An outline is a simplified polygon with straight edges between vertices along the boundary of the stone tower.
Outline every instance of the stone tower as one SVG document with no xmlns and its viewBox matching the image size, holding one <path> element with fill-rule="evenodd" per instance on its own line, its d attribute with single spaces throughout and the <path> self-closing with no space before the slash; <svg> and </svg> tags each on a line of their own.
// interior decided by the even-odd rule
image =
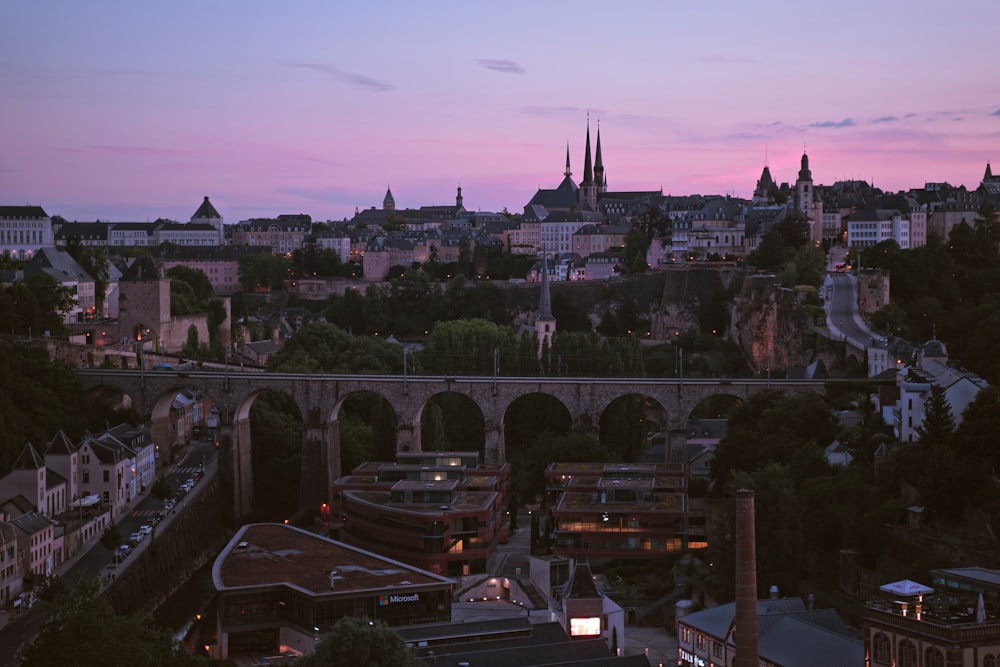
<svg viewBox="0 0 1000 667">
<path fill-rule="evenodd" d="M 541 287 L 539 303 L 539 311 L 535 321 L 535 327 L 538 344 L 538 356 L 541 357 L 546 344 L 551 348 L 552 338 L 556 329 L 556 321 L 551 311 L 551 300 L 550 295 L 547 262 L 547 256 L 543 250 L 542 254 L 541 277 Z"/>
<path fill-rule="evenodd" d="M 809 166 L 809 162 L 808 155 L 804 152 L 801 158 L 801 166 L 796 183 L 796 205 L 798 210 L 807 218 L 812 218 L 813 183 L 812 176 Z"/>
</svg>

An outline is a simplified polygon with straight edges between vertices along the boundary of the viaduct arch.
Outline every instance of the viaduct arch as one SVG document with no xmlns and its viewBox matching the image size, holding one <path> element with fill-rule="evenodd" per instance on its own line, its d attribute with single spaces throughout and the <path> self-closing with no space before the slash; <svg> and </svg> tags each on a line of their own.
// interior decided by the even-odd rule
<svg viewBox="0 0 1000 667">
<path fill-rule="evenodd" d="M 485 427 L 486 463 L 502 463 L 505 459 L 503 430 L 506 411 L 517 398 L 541 392 L 561 402 L 570 413 L 574 427 L 597 432 L 603 411 L 619 397 L 640 394 L 658 403 L 667 415 L 663 429 L 670 460 L 679 461 L 685 450 L 687 419 L 697 405 L 710 396 L 726 395 L 745 400 L 758 393 L 772 389 L 826 393 L 824 380 L 716 379 L 504 377 L 358 375 L 199 371 L 179 373 L 105 369 L 78 369 L 77 374 L 87 389 L 111 388 L 129 397 L 138 414 L 149 417 L 152 439 L 157 443 L 173 441 L 168 409 L 173 396 L 185 389 L 199 389 L 212 398 L 219 410 L 221 432 L 230 436 L 235 517 L 248 516 L 253 498 L 250 423 L 250 409 L 256 396 L 269 388 L 291 395 L 303 417 L 303 460 L 318 461 L 318 482 L 303 501 L 312 506 L 329 501 L 330 482 L 340 477 L 339 414 L 346 398 L 356 392 L 372 392 L 387 400 L 397 414 L 397 451 L 421 450 L 419 422 L 422 409 L 433 396 L 443 392 L 455 392 L 467 396 L 482 410 Z"/>
</svg>

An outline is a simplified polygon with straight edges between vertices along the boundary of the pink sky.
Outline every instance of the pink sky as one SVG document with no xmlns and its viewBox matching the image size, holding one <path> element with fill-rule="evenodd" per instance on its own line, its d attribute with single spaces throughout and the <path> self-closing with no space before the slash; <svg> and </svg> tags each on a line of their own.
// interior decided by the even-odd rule
<svg viewBox="0 0 1000 667">
<path fill-rule="evenodd" d="M 228 223 L 282 213 L 307 213 L 317 220 L 350 218 L 356 207 L 379 206 L 389 184 L 400 207 L 450 203 L 461 184 L 467 209 L 520 211 L 538 187 L 555 187 L 561 179 L 568 141 L 576 180 L 582 175 L 583 144 L 588 112 L 594 132 L 600 120 L 605 165 L 611 190 L 658 189 L 670 194 L 750 194 L 766 160 L 777 181 L 794 181 L 803 147 L 809 152 L 814 179 L 820 185 L 856 177 L 889 191 L 921 186 L 931 180 L 976 187 L 989 160 L 1000 169 L 1000 88 L 993 81 L 992 64 L 1000 61 L 1000 2 L 987 1 L 881 3 L 847 0 L 818 9 L 814 2 L 663 0 L 644 2 L 506 2 L 488 10 L 473 2 L 373 3 L 239 1 L 132 3 L 91 0 L 85 3 L 0 3 L 0 204 L 36 204 L 72 220 L 188 219 L 207 194 Z"/>
</svg>

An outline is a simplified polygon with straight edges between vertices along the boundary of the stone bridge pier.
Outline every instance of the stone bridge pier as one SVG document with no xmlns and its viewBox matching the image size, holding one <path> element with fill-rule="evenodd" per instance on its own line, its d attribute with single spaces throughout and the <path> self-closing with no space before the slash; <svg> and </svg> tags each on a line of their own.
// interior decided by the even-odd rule
<svg viewBox="0 0 1000 667">
<path fill-rule="evenodd" d="M 193 370 L 182 374 L 141 372 L 122 369 L 76 369 L 78 375 L 88 389 L 119 391 L 140 414 L 150 418 L 153 441 L 168 452 L 176 437 L 171 419 L 171 405 L 179 390 L 200 389 L 220 410 L 220 428 L 232 466 L 226 472 L 232 478 L 234 515 L 238 520 L 251 515 L 254 503 L 250 409 L 256 397 L 265 390 L 278 390 L 293 398 L 303 419 L 301 508 L 317 508 L 329 499 L 331 482 L 349 471 L 341 470 L 340 412 L 347 398 L 358 392 L 374 393 L 387 402 L 395 413 L 397 428 L 396 451 L 421 451 L 420 419 L 427 402 L 443 392 L 465 395 L 478 407 L 484 423 L 485 464 L 505 463 L 505 418 L 515 402 L 543 395 L 560 402 L 570 415 L 572 427 L 593 433 L 599 430 L 601 417 L 613 401 L 630 395 L 641 396 L 663 414 L 664 459 L 673 463 L 683 463 L 687 456 L 687 418 L 700 402 L 711 396 L 725 395 L 744 401 L 759 392 L 771 390 L 825 392 L 825 382 L 751 379 L 588 378 L 385 376 L 237 372 L 228 368 L 221 370 Z"/>
</svg>

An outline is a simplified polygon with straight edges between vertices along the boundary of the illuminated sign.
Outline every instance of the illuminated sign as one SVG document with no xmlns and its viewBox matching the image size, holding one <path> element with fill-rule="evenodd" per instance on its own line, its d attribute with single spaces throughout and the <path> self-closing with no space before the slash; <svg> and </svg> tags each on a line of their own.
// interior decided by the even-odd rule
<svg viewBox="0 0 1000 667">
<path fill-rule="evenodd" d="M 698 667 L 706 667 L 706 660 L 683 649 L 679 649 L 679 658 L 689 664 Z"/>
<path fill-rule="evenodd" d="M 570 618 L 570 636 L 598 636 L 601 632 L 601 621 L 600 617 L 589 617 L 585 618 Z"/>
<path fill-rule="evenodd" d="M 378 606 L 386 606 L 395 603 L 418 602 L 420 598 L 419 592 L 407 595 L 400 595 L 396 594 L 390 595 L 380 595 L 378 598 Z"/>
</svg>

